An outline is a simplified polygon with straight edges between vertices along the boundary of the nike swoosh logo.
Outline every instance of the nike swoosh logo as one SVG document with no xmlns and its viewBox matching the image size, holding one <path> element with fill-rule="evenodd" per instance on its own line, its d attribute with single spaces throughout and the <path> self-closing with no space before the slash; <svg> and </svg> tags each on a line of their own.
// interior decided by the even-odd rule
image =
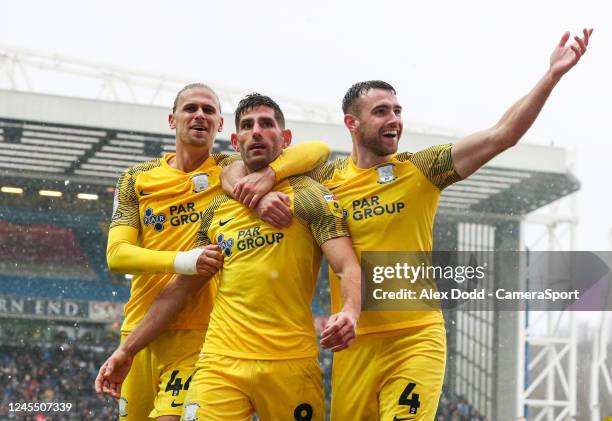
<svg viewBox="0 0 612 421">
<path fill-rule="evenodd" d="M 183 403 L 176 404 L 174 400 L 173 400 L 171 404 L 171 407 L 176 407 L 183 406 Z"/>
<path fill-rule="evenodd" d="M 140 192 L 141 197 L 142 196 L 150 195 L 152 193 L 148 192 L 146 192 L 142 190 Z"/>
<path fill-rule="evenodd" d="M 220 219 L 219 224 L 221 226 L 223 226 L 229 222 L 233 219 L 235 218 L 231 218 L 225 221 L 221 221 Z"/>
</svg>

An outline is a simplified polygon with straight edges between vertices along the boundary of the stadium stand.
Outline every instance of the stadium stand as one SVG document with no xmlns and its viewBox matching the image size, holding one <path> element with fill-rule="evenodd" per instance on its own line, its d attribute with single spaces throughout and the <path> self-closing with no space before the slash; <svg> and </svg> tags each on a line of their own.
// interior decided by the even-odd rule
<svg viewBox="0 0 612 421">
<path fill-rule="evenodd" d="M 50 278 L 94 280 L 97 276 L 90 268 L 84 253 L 80 247 L 76 237 L 74 231 L 68 228 L 52 224 L 16 224 L 5 221 L 0 221 L 0 273 L 4 276 L 19 276 L 35 278 Z"/>
<path fill-rule="evenodd" d="M 125 301 L 130 294 L 127 286 L 116 283 L 118 277 L 109 274 L 105 260 L 106 232 L 102 230 L 109 225 L 100 221 L 101 216 L 95 216 L 82 213 L 63 213 L 13 208 L 0 206 L 0 295 L 11 296 L 22 296 L 26 291 L 28 296 L 55 299 L 71 299 L 109 301 Z"/>
<path fill-rule="evenodd" d="M 77 340 L 71 340 L 63 331 L 58 331 L 49 339 L 33 338 L 29 335 L 20 334 L 10 331 L 4 331 L 3 336 L 12 338 L 11 342 L 3 340 L 0 349 L 0 419 L 9 420 L 13 419 L 39 421 L 106 420 L 114 420 L 118 419 L 117 406 L 110 398 L 101 398 L 92 393 L 92 384 L 100 364 L 104 361 L 118 339 L 114 337 L 95 340 L 89 335 L 83 335 Z M 71 410 L 66 412 L 33 412 L 26 414 L 12 410 L 11 405 L 17 402 L 60 402 L 73 404 Z"/>
</svg>

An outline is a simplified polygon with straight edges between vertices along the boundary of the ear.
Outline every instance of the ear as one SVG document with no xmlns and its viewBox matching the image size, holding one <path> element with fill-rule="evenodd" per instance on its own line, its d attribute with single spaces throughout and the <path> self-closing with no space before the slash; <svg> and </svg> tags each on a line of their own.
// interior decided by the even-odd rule
<svg viewBox="0 0 612 421">
<path fill-rule="evenodd" d="M 357 117 L 351 114 L 345 114 L 344 117 L 344 123 L 350 132 L 356 132 L 359 128 L 359 121 Z"/>
<path fill-rule="evenodd" d="M 240 153 L 240 148 L 238 142 L 237 134 L 236 133 L 232 133 L 230 138 L 232 147 L 236 152 Z"/>
<path fill-rule="evenodd" d="M 218 130 L 219 133 L 221 133 L 223 129 L 224 120 L 223 117 L 220 117 L 220 122 Z"/>
<path fill-rule="evenodd" d="M 283 149 L 287 148 L 291 143 L 292 139 L 292 133 L 290 129 L 284 129 L 283 131 L 282 129 L 283 143 Z"/>
<path fill-rule="evenodd" d="M 169 114 L 168 116 L 168 120 L 169 126 L 171 129 L 176 129 L 176 123 L 175 125 L 173 114 Z"/>
</svg>

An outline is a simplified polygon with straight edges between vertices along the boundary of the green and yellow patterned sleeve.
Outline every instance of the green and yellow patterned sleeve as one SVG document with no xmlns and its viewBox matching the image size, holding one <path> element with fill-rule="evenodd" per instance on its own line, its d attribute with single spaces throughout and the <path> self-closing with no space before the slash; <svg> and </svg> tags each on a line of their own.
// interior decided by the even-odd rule
<svg viewBox="0 0 612 421">
<path fill-rule="evenodd" d="M 431 147 L 415 153 L 401 153 L 396 156 L 400 162 L 408 161 L 413 163 L 433 185 L 442 190 L 452 184 L 461 180 L 461 178 L 455 170 L 451 154 L 452 144 L 446 144 Z"/>
<path fill-rule="evenodd" d="M 115 192 L 113 207 L 113 212 L 111 220 L 110 228 L 121 225 L 126 225 L 140 230 L 139 205 L 136 189 L 136 181 L 138 174 L 152 169 L 161 165 L 160 159 L 147 161 L 125 170 L 118 180 Z"/>
<path fill-rule="evenodd" d="M 219 195 L 214 198 L 210 204 L 206 209 L 201 217 L 200 226 L 196 235 L 195 248 L 199 247 L 203 247 L 210 244 L 213 244 L 215 241 L 209 237 L 209 230 L 216 211 L 219 207 L 219 206 L 225 202 L 230 199 L 225 195 Z"/>
<path fill-rule="evenodd" d="M 348 164 L 348 157 L 342 158 L 336 158 L 335 160 L 321 164 L 309 172 L 304 175 L 310 177 L 319 183 L 327 187 L 330 187 L 329 184 L 333 178 L 335 173 L 344 169 Z"/>
<path fill-rule="evenodd" d="M 320 245 L 331 239 L 350 235 L 339 203 L 334 194 L 328 189 L 308 177 L 302 176 L 300 177 L 294 177 L 289 179 L 290 184 L 294 190 L 294 207 L 296 215 L 308 224 L 318 244 Z"/>
<path fill-rule="evenodd" d="M 236 161 L 241 160 L 241 156 L 238 154 L 213 153 L 212 156 L 218 166 L 223 167 L 229 166 L 232 163 Z"/>
</svg>

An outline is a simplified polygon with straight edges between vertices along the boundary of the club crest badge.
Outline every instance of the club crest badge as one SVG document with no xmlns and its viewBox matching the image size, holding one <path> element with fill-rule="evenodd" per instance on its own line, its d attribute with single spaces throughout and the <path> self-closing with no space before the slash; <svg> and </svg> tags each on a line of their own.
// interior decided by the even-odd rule
<svg viewBox="0 0 612 421">
<path fill-rule="evenodd" d="M 118 402 L 119 406 L 119 413 L 120 417 L 125 417 L 128 415 L 127 412 L 127 406 L 128 402 L 126 398 L 125 397 L 121 397 Z"/>
<path fill-rule="evenodd" d="M 380 166 L 376 168 L 378 175 L 378 183 L 385 184 L 393 181 L 397 178 L 394 173 L 394 164 L 390 163 L 386 164 Z"/>
<path fill-rule="evenodd" d="M 197 410 L 199 409 L 199 405 L 196 403 L 190 403 L 185 406 L 183 415 L 183 419 L 186 421 L 195 421 L 198 419 L 197 416 Z"/>
<path fill-rule="evenodd" d="M 194 175 L 191 178 L 193 186 L 193 191 L 194 193 L 198 193 L 203 191 L 207 189 L 209 185 L 209 183 L 208 179 L 209 175 L 205 173 L 202 173 Z"/>
</svg>

